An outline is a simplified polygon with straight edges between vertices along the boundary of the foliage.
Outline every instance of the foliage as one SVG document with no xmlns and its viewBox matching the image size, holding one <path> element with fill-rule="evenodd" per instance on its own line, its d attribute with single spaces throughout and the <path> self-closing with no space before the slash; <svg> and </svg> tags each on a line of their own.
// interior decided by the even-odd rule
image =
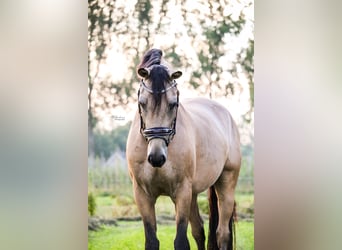
<svg viewBox="0 0 342 250">
<path fill-rule="evenodd" d="M 95 131 L 94 134 L 94 155 L 98 157 L 103 157 L 107 159 L 116 151 L 126 152 L 125 151 L 127 138 L 130 126 L 130 123 L 127 124 L 116 128 L 111 131 Z"/>
<path fill-rule="evenodd" d="M 96 203 L 95 198 L 92 192 L 88 193 L 88 213 L 92 216 L 96 215 L 95 214 L 96 207 Z"/>
<path fill-rule="evenodd" d="M 127 104 L 131 98 L 132 84 L 135 80 L 134 67 L 133 63 L 134 59 L 137 55 L 137 51 L 133 50 L 129 51 L 125 49 L 125 55 L 131 63 L 128 67 L 132 68 L 131 74 L 127 74 L 120 82 L 114 81 L 112 75 L 101 72 L 101 67 L 107 63 L 108 57 L 112 52 L 114 40 L 118 43 L 129 44 L 134 48 L 138 45 L 126 41 L 128 39 L 132 40 L 129 34 L 128 30 L 133 31 L 134 29 L 129 29 L 129 23 L 132 23 L 128 13 L 124 11 L 125 7 L 125 2 L 114 1 L 110 0 L 88 0 L 88 154 L 94 157 L 94 149 L 96 140 L 93 136 L 94 129 L 99 121 L 105 116 L 112 116 L 110 110 L 119 105 Z M 123 34 L 128 38 L 120 39 Z"/>
<path fill-rule="evenodd" d="M 209 202 L 207 196 L 199 196 L 197 200 L 198 202 L 198 206 L 201 214 L 207 214 L 208 216 L 209 212 Z"/>
<path fill-rule="evenodd" d="M 254 159 L 253 146 L 250 144 L 246 145 L 241 146 L 242 159 L 240 172 L 239 174 L 239 178 L 253 178 L 254 176 Z"/>
<path fill-rule="evenodd" d="M 96 203 L 98 207 L 105 206 L 110 206 L 112 205 L 114 201 L 113 202 L 114 198 L 111 196 L 102 196 L 102 194 L 96 197 Z"/>
<path fill-rule="evenodd" d="M 226 79 L 221 79 L 223 72 L 228 70 L 233 76 L 234 72 L 233 68 L 225 68 L 225 66 L 220 64 L 220 60 L 226 56 L 227 50 L 225 47 L 228 37 L 235 36 L 239 36 L 246 22 L 242 10 L 238 18 L 233 18 L 232 15 L 224 15 L 226 5 L 214 6 L 213 2 L 210 1 L 206 7 L 206 11 L 199 15 L 200 23 L 202 23 L 202 31 L 196 34 L 192 33 L 197 41 L 202 41 L 198 54 L 198 58 L 200 62 L 200 68 L 194 72 L 193 76 L 189 82 L 196 88 L 197 88 L 205 83 L 204 93 L 209 93 L 209 98 L 217 97 L 222 94 L 226 96 L 230 93 L 234 94 L 234 84 Z M 205 40 L 200 39 L 204 35 Z M 239 63 L 238 61 L 234 63 Z"/>
<path fill-rule="evenodd" d="M 100 193 L 95 196 L 97 208 L 96 211 L 96 215 L 105 218 L 121 217 L 130 216 L 140 216 L 134 201 L 133 195 L 132 184 L 129 185 L 124 185 L 126 192 L 124 193 L 118 190 L 113 190 L 110 196 L 102 196 L 104 193 Z M 253 219 L 254 215 L 254 193 L 241 193 L 238 186 L 238 190 L 235 195 L 235 200 L 237 203 L 237 211 L 239 215 L 243 214 Z M 157 200 L 155 208 L 156 208 L 156 216 L 175 216 L 174 204 L 169 197 L 164 196 L 160 196 Z M 205 216 L 209 214 L 209 205 L 207 196 L 205 191 L 198 196 L 198 204 L 201 216 Z"/>
<path fill-rule="evenodd" d="M 106 226 L 101 230 L 96 232 L 94 231 L 88 232 L 88 250 L 105 250 L 103 249 L 119 250 L 124 249 L 129 250 L 144 249 L 144 233 L 142 223 L 141 221 L 137 222 L 119 222 L 119 227 L 112 227 Z M 236 232 L 237 250 L 250 250 L 254 249 L 254 222 L 249 222 L 241 221 L 236 224 Z M 160 243 L 160 250 L 173 249 L 173 243 L 176 231 L 175 225 L 166 225 L 160 224 L 157 233 Z M 191 234 L 191 230 L 189 225 L 188 234 L 191 249 L 197 249 L 196 244 Z M 204 224 L 206 237 L 208 234 L 208 223 Z"/>
<path fill-rule="evenodd" d="M 140 216 L 140 215 L 136 206 L 133 199 L 132 194 L 128 195 L 108 196 L 105 197 L 101 196 L 97 196 L 96 198 L 96 202 L 97 206 L 96 215 L 102 218 L 113 219 L 111 218 L 124 217 L 133 217 Z"/>
<path fill-rule="evenodd" d="M 251 217 L 254 217 L 254 194 L 248 193 L 239 193 L 235 195 L 235 200 L 237 204 L 237 210 L 238 214 L 244 214 L 245 216 L 247 215 Z"/>
<path fill-rule="evenodd" d="M 229 45 L 232 39 L 240 37 L 248 25 L 250 26 L 253 21 L 246 16 L 246 10 L 253 8 L 252 1 L 246 3 L 225 1 L 203 0 L 196 1 L 196 5 L 191 0 L 184 0 L 173 2 L 169 0 L 158 1 L 154 0 L 144 0 L 129 4 L 124 1 L 98 0 L 88 0 L 88 49 L 89 53 L 88 62 L 88 120 L 90 143 L 90 152 L 93 148 L 92 131 L 103 117 L 111 115 L 110 110 L 119 105 L 123 105 L 135 100 L 136 96 L 131 94 L 137 90 L 138 82 L 135 72 L 135 68 L 144 52 L 156 45 L 158 40 L 163 40 L 163 45 L 158 46 L 164 50 L 166 59 L 176 67 L 182 68 L 191 75 L 189 82 L 196 90 L 213 98 L 224 95 L 236 94 L 235 88 L 239 86 L 239 77 L 237 73 L 241 67 L 249 81 L 251 100 L 251 113 L 254 106 L 253 64 L 254 44 L 253 34 L 249 34 L 249 41 L 247 45 L 241 45 L 240 51 L 233 51 Z M 109 56 L 114 53 L 124 54 L 124 58 L 119 59 L 126 65 L 128 70 L 119 78 L 113 76 L 111 71 L 103 71 L 101 66 L 107 64 Z M 194 51 L 188 51 L 184 45 L 185 41 Z M 159 10 L 159 16 L 153 13 Z M 231 10 L 238 10 L 235 14 Z"/>
<path fill-rule="evenodd" d="M 131 183 L 126 169 L 124 169 L 118 166 L 116 167 L 102 167 L 98 166 L 96 167 L 92 167 L 88 168 L 88 189 L 93 191 L 104 196 L 108 196 L 116 194 L 122 194 L 131 193 Z"/>
</svg>

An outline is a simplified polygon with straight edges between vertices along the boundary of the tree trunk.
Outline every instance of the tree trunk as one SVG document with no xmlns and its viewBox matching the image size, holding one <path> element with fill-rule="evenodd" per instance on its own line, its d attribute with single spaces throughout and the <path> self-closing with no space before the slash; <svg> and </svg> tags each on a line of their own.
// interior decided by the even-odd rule
<svg viewBox="0 0 342 250">
<path fill-rule="evenodd" d="M 88 157 L 94 158 L 95 154 L 95 149 L 94 138 L 94 134 L 91 120 L 92 118 L 93 117 L 88 117 Z"/>
</svg>

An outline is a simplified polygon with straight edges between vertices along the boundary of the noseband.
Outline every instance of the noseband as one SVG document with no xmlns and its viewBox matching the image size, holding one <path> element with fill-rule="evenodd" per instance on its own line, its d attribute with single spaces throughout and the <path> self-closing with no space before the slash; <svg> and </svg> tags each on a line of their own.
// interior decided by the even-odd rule
<svg viewBox="0 0 342 250">
<path fill-rule="evenodd" d="M 141 108 L 139 104 L 138 105 L 139 114 L 140 118 L 140 132 L 148 143 L 152 140 L 155 139 L 163 139 L 165 142 L 167 147 L 171 141 L 176 133 L 176 124 L 177 114 L 179 102 L 179 94 L 177 90 L 177 96 L 176 115 L 173 121 L 172 122 L 171 127 L 157 127 L 147 128 L 147 130 L 141 114 Z M 156 93 L 160 94 L 164 94 L 169 90 L 177 85 L 176 81 L 172 81 L 174 82 L 167 88 Z M 142 87 L 150 93 L 153 94 L 154 92 L 153 90 L 146 86 L 146 85 L 142 79 L 141 83 L 141 87 Z M 138 92 L 138 99 L 140 94 L 140 93 L 140 89 Z"/>
</svg>

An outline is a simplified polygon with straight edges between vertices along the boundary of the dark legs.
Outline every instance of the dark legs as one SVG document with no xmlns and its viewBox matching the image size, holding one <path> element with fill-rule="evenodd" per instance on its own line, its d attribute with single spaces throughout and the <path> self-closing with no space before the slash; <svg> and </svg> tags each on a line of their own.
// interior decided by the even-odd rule
<svg viewBox="0 0 342 250">
<path fill-rule="evenodd" d="M 191 187 L 191 183 L 183 183 L 179 188 L 173 200 L 176 210 L 176 220 L 177 230 L 174 242 L 174 250 L 190 250 L 190 245 L 187 236 L 187 229 L 189 221 L 190 221 L 192 229 L 192 234 L 197 244 L 198 250 L 205 250 L 205 238 L 203 225 L 203 221 L 200 216 L 197 201 L 197 195 L 192 195 Z M 145 191 L 138 186 L 135 186 L 134 190 L 136 203 L 142 217 L 145 233 L 145 250 L 159 250 L 159 241 L 156 234 L 157 229 L 155 213 L 155 205 L 156 199 L 151 197 L 145 193 Z"/>
<path fill-rule="evenodd" d="M 156 225 L 155 208 L 155 203 L 156 199 L 149 196 L 139 187 L 135 186 L 134 190 L 136 203 L 137 205 L 143 221 L 145 233 L 145 250 L 159 250 L 159 241 L 157 238 L 156 233 L 157 229 Z"/>
<path fill-rule="evenodd" d="M 176 237 L 174 241 L 174 246 L 175 250 L 190 250 L 190 247 L 189 242 L 187 236 L 187 229 L 190 212 L 191 201 L 192 199 L 191 183 L 184 182 L 179 187 L 177 192 L 176 193 L 176 199 L 173 200 L 175 204 L 176 208 L 176 218 L 177 230 Z"/>
<path fill-rule="evenodd" d="M 205 235 L 203 225 L 203 221 L 200 215 L 197 202 L 197 195 L 192 194 L 192 198 L 191 203 L 190 215 L 189 219 L 191 224 L 192 234 L 197 244 L 197 246 L 198 250 L 205 250 Z"/>
<path fill-rule="evenodd" d="M 145 250 L 159 250 L 159 241 L 156 236 L 156 228 L 152 228 L 154 227 L 148 222 L 144 221 L 145 239 Z"/>
<path fill-rule="evenodd" d="M 238 170 L 228 170 L 224 171 L 218 180 L 214 185 L 216 190 L 218 201 L 218 205 L 219 219 L 216 234 L 218 248 L 221 250 L 228 250 L 232 249 L 233 242 L 231 242 L 232 236 L 231 238 L 233 232 L 230 231 L 228 225 L 234 209 L 234 192 L 239 172 Z"/>
<path fill-rule="evenodd" d="M 189 242 L 187 236 L 187 227 L 188 223 L 184 220 L 180 220 L 182 221 L 177 221 L 177 230 L 176 237 L 174 241 L 174 249 L 177 250 L 190 250 L 190 247 Z"/>
</svg>

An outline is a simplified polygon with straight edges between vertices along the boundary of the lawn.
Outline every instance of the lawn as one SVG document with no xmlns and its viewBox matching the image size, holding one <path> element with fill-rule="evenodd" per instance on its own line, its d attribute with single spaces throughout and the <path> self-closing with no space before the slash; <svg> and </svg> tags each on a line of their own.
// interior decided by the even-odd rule
<svg viewBox="0 0 342 250">
<path fill-rule="evenodd" d="M 88 232 L 88 250 L 135 250 L 144 249 L 144 233 L 143 226 L 141 221 L 136 222 L 118 221 L 118 226 L 103 226 L 101 230 L 95 232 L 93 231 Z M 121 217 L 139 217 L 140 215 L 131 194 L 127 191 L 130 187 L 126 190 L 128 194 L 118 193 L 99 193 L 95 196 L 96 202 L 96 209 L 95 216 L 107 219 L 113 219 Z M 236 241 L 238 250 L 250 250 L 254 249 L 254 223 L 253 219 L 254 209 L 254 193 L 236 193 L 235 199 L 237 203 L 237 211 L 239 215 L 246 215 L 241 217 L 241 219 L 236 225 Z M 156 205 L 156 211 L 157 217 L 165 216 L 170 220 L 159 223 L 157 235 L 160 242 L 160 250 L 166 250 L 173 249 L 173 245 L 176 229 L 175 223 L 170 219 L 174 218 L 175 212 L 174 205 L 169 197 L 162 196 L 158 198 Z M 198 196 L 198 201 L 202 218 L 208 218 L 208 202 L 206 193 L 204 192 Z M 197 249 L 196 244 L 191 235 L 191 230 L 189 225 L 188 232 L 188 237 L 190 241 L 191 249 Z M 205 224 L 206 236 L 207 236 L 208 221 Z M 248 218 L 244 221 L 242 218 Z"/>
<path fill-rule="evenodd" d="M 96 210 L 95 215 L 99 217 L 104 218 L 110 219 L 120 217 L 131 217 L 140 216 L 137 208 L 135 204 L 132 196 L 122 195 L 115 196 L 96 196 Z M 237 213 L 245 213 L 254 214 L 254 194 L 250 193 L 244 194 L 237 193 L 235 197 L 237 204 Z M 156 215 L 162 215 L 175 216 L 175 210 L 174 205 L 169 197 L 164 196 L 160 196 L 157 201 L 156 206 Z M 208 214 L 208 201 L 206 193 L 199 194 L 198 201 L 199 205 L 201 214 Z"/>
<path fill-rule="evenodd" d="M 120 221 L 118 226 L 105 226 L 100 230 L 96 232 L 92 231 L 88 232 L 88 250 L 135 250 L 144 249 L 144 235 L 142 222 L 124 222 Z M 236 234 L 237 250 L 250 250 L 254 249 L 254 222 L 240 221 L 236 225 Z M 173 242 L 175 235 L 175 224 L 167 225 L 163 224 L 158 226 L 158 230 L 157 234 L 160 242 L 160 250 L 166 250 L 173 249 Z M 191 249 L 197 249 L 196 244 L 191 234 L 189 225 L 188 236 L 190 241 Z M 208 235 L 207 230 L 209 224 L 205 223 L 206 236 Z"/>
</svg>

